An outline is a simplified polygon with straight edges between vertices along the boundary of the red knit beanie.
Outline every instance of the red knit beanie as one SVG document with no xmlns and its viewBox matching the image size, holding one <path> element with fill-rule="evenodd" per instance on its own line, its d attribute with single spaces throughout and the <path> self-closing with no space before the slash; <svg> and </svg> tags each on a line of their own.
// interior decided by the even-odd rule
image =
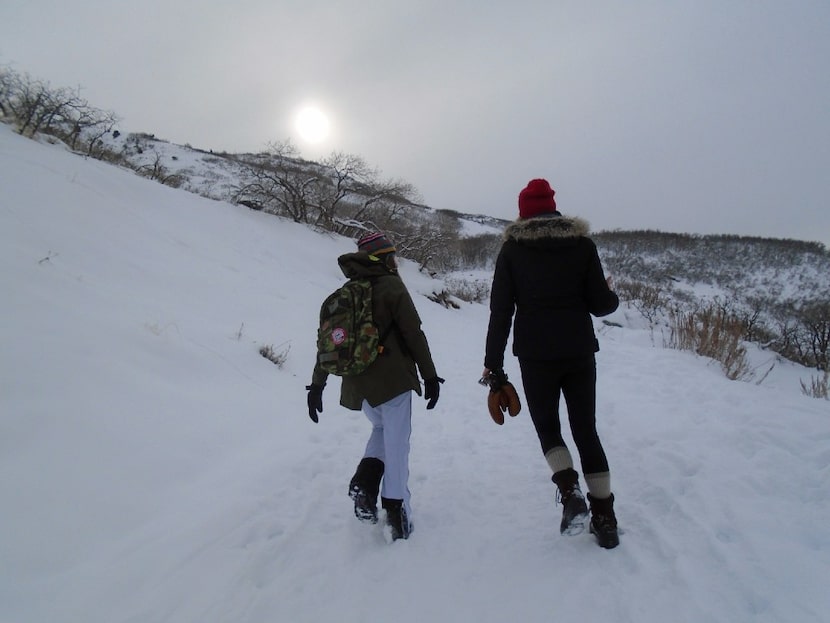
<svg viewBox="0 0 830 623">
<path fill-rule="evenodd" d="M 527 185 L 519 194 L 518 202 L 520 218 L 530 218 L 542 214 L 556 212 L 556 204 L 554 198 L 555 191 L 551 188 L 547 180 L 543 179 L 533 179 Z"/>
</svg>

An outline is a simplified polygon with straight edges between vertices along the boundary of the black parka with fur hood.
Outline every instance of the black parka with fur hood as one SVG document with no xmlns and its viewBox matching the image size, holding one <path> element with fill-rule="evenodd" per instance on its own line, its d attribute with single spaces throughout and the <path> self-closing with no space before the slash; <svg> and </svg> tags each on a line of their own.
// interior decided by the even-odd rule
<svg viewBox="0 0 830 623">
<path fill-rule="evenodd" d="M 513 354 L 521 359 L 546 361 L 591 355 L 599 350 L 590 315 L 603 316 L 617 310 L 619 298 L 607 285 L 595 243 L 588 237 L 589 229 L 587 222 L 575 217 L 566 217 L 556 212 L 512 222 L 505 231 L 503 244 L 497 260 L 492 285 L 490 307 L 491 312 L 486 344 L 485 367 L 492 370 L 501 369 L 512 320 L 515 312 Z"/>
</svg>

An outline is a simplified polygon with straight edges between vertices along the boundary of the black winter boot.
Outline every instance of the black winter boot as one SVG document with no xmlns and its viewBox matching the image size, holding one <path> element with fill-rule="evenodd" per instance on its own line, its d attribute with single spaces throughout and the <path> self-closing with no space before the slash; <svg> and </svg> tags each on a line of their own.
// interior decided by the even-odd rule
<svg viewBox="0 0 830 623">
<path fill-rule="evenodd" d="M 588 508 L 578 482 L 578 474 L 572 467 L 553 474 L 552 481 L 558 486 L 558 497 L 563 506 L 563 513 L 560 525 L 560 533 L 571 535 L 581 534 L 584 530 L 584 525 L 588 515 Z"/>
<path fill-rule="evenodd" d="M 616 518 L 613 507 L 614 499 L 613 493 L 609 498 L 600 499 L 594 498 L 589 492 L 588 497 L 591 513 L 590 532 L 595 535 L 600 546 L 607 549 L 611 549 L 619 545 L 619 538 Z"/>
<path fill-rule="evenodd" d="M 359 520 L 377 524 L 377 500 L 381 481 L 384 471 L 384 463 L 378 458 L 362 458 L 349 485 L 349 496 L 354 502 L 354 509 L 355 515 Z"/>
<path fill-rule="evenodd" d="M 411 525 L 407 516 L 406 510 L 403 504 L 403 500 L 381 498 L 383 508 L 386 512 L 386 520 L 391 529 L 392 539 L 394 541 L 400 539 L 408 539 L 411 531 Z"/>
</svg>

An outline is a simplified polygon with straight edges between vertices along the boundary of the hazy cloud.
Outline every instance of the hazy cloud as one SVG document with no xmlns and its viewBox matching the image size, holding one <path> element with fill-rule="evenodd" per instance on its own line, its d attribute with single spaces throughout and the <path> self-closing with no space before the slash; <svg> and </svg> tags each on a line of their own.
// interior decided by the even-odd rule
<svg viewBox="0 0 830 623">
<path fill-rule="evenodd" d="M 585 216 L 595 229 L 643 228 L 704 233 L 733 233 L 818 240 L 830 245 L 830 212 L 825 208 L 830 187 L 830 71 L 830 2 L 805 0 L 793 4 L 762 0 L 664 2 L 656 1 L 580 3 L 518 0 L 503 8 L 473 1 L 414 2 L 238 1 L 149 0 L 141 2 L 5 0 L 0 7 L 0 62 L 62 86 L 81 85 L 93 105 L 115 110 L 127 131 L 148 131 L 178 143 L 232 151 L 254 151 L 293 134 L 292 117 L 301 103 L 313 100 L 329 112 L 335 132 L 310 158 L 335 150 L 359 154 L 387 175 L 412 181 L 432 207 L 515 217 L 517 193 L 531 177 L 546 176 L 556 189 L 561 211 Z"/>
</svg>

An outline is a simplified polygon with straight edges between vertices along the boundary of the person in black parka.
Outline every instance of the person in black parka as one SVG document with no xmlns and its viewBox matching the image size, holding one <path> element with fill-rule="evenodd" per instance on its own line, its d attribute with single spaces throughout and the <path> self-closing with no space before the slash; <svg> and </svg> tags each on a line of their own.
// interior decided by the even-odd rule
<svg viewBox="0 0 830 623">
<path fill-rule="evenodd" d="M 533 179 L 519 194 L 519 219 L 508 225 L 496 264 L 491 290 L 490 313 L 483 375 L 503 374 L 504 352 L 513 323 L 513 354 L 518 358 L 527 405 L 546 459 L 553 473 L 552 480 L 557 485 L 563 508 L 560 532 L 571 534 L 582 532 L 588 511 L 570 452 L 562 436 L 559 413 L 560 392 L 565 398 L 571 431 L 587 486 L 591 515 L 589 527 L 602 547 L 611 548 L 619 543 L 607 458 L 595 427 L 596 371 L 595 353 L 599 350 L 591 316 L 604 316 L 616 310 L 620 301 L 605 277 L 595 244 L 588 236 L 589 226 L 583 219 L 561 215 L 556 209 L 554 191 L 545 179 Z"/>
</svg>

